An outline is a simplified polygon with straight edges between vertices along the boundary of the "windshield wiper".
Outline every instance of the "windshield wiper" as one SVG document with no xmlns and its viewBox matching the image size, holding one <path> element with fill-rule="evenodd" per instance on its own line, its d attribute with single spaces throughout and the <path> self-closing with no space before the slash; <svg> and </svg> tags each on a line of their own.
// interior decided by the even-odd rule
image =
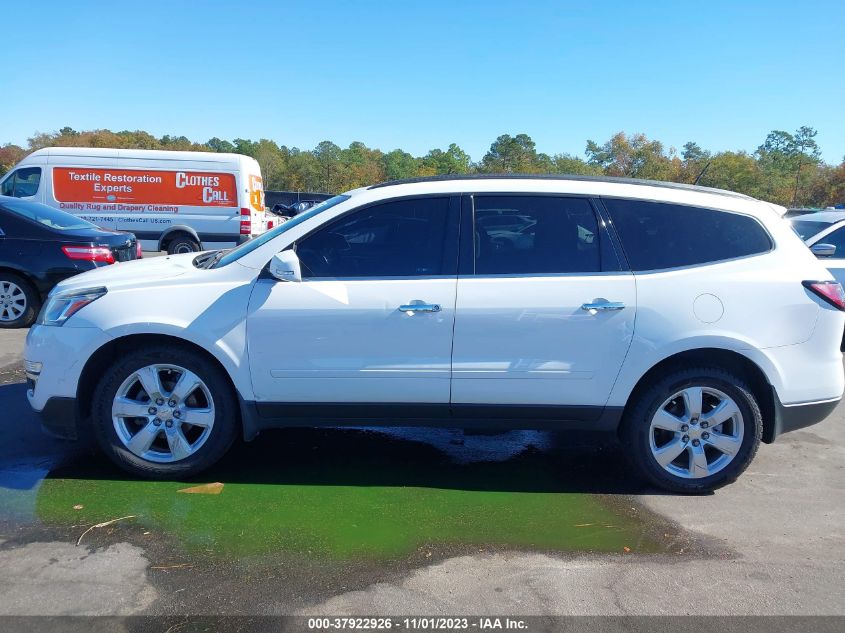
<svg viewBox="0 0 845 633">
<path fill-rule="evenodd" d="M 194 260 L 194 265 L 199 268 L 209 268 L 215 261 L 216 263 L 218 256 L 223 252 L 219 250 L 217 251 L 209 251 L 209 252 L 199 256 Z M 212 264 L 209 264 L 210 261 Z"/>
<path fill-rule="evenodd" d="M 230 249 L 222 249 L 215 252 L 213 257 L 209 261 L 209 263 L 205 267 L 209 269 L 214 267 Z"/>
</svg>

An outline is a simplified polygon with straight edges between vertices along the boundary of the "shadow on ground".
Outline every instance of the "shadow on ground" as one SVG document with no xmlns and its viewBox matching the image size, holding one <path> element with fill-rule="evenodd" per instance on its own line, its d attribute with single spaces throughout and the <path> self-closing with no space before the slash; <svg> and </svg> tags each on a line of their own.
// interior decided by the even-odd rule
<svg viewBox="0 0 845 633">
<path fill-rule="evenodd" d="M 4 498 L 26 495 L 27 502 L 10 503 L 22 518 L 75 535 L 81 527 L 121 518 L 118 522 L 88 536 L 93 545 L 112 534 L 132 540 L 155 534 L 165 535 L 190 554 L 229 558 L 283 553 L 323 560 L 380 560 L 405 558 L 428 548 L 473 552 L 485 548 L 512 548 L 545 551 L 671 551 L 680 547 L 676 528 L 634 504 L 627 495 L 637 492 L 640 485 L 630 477 L 614 439 L 600 435 L 519 431 L 492 435 L 468 434 L 448 429 L 293 429 L 265 432 L 254 442 L 236 444 L 224 460 L 198 480 L 156 482 L 132 479 L 95 452 L 37 435 L 35 418 L 15 401 L 22 385 L 0 386 L 0 410 L 11 410 L 20 421 L 1 431 L 8 448 L 0 452 L 0 487 L 5 487 Z M 188 487 L 219 482 L 207 495 L 179 492 Z"/>
</svg>

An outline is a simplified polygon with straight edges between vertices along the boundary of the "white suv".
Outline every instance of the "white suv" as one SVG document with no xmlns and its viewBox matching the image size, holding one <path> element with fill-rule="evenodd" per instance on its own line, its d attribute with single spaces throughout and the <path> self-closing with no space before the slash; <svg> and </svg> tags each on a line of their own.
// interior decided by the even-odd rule
<svg viewBox="0 0 845 633">
<path fill-rule="evenodd" d="M 30 402 L 50 430 L 72 437 L 90 427 L 107 455 L 130 473 L 157 478 L 182 478 L 197 474 L 221 458 L 239 433 L 247 440 L 270 427 L 365 425 L 617 430 L 634 467 L 653 484 L 675 491 L 704 491 L 732 481 L 747 467 L 762 440 L 823 420 L 839 402 L 845 385 L 840 348 L 845 323 L 843 291 L 770 204 L 729 192 L 678 185 L 602 178 L 430 178 L 378 185 L 339 195 L 233 250 L 147 259 L 86 273 L 59 284 L 28 335 L 25 353 Z"/>
</svg>

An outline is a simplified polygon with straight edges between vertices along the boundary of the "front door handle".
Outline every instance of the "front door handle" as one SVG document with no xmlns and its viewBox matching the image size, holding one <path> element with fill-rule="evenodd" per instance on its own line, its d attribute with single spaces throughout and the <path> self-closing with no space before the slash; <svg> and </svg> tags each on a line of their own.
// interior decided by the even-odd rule
<svg viewBox="0 0 845 633">
<path fill-rule="evenodd" d="M 405 304 L 398 307 L 400 311 L 408 313 L 422 312 L 435 313 L 441 311 L 441 306 L 438 304 L 429 304 L 420 302 L 418 303 Z"/>
<path fill-rule="evenodd" d="M 587 311 L 617 311 L 625 308 L 625 304 L 622 302 L 616 302 L 603 301 L 599 302 L 586 303 L 581 306 L 581 309 Z"/>
</svg>

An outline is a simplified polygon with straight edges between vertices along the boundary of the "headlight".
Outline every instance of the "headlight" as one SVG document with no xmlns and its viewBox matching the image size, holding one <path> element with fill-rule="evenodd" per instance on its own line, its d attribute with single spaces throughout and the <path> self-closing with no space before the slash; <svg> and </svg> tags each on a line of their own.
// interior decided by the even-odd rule
<svg viewBox="0 0 845 633">
<path fill-rule="evenodd" d="M 51 294 L 39 314 L 36 323 L 40 325 L 48 325 L 61 326 L 69 318 L 85 306 L 106 294 L 108 289 L 102 287 L 61 292 Z"/>
</svg>

